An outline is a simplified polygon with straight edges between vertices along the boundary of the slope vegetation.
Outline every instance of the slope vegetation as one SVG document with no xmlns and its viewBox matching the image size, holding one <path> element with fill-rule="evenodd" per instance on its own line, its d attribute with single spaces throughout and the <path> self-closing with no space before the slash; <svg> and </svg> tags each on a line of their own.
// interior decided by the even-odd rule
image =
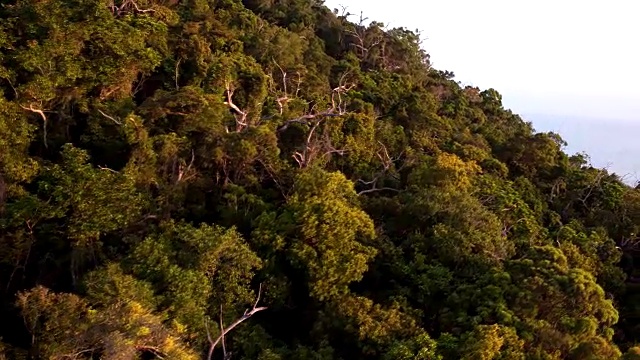
<svg viewBox="0 0 640 360">
<path fill-rule="evenodd" d="M 590 166 L 586 158 L 562 152 L 563 140 L 554 133 L 536 133 L 530 124 L 502 106 L 499 92 L 459 86 L 450 72 L 433 69 L 416 33 L 403 29 L 353 22 L 354 18 L 328 9 L 318 0 L 12 0 L 0 4 L 0 338 L 0 359 L 596 359 L 639 358 L 640 314 L 635 266 L 640 218 L 640 191 L 624 185 L 616 175 Z"/>
</svg>

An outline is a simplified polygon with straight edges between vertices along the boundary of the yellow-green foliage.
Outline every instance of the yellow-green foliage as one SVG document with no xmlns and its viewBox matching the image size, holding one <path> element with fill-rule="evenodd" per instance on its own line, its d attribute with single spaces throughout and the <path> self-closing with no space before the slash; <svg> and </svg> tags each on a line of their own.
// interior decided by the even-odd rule
<svg viewBox="0 0 640 360">
<path fill-rule="evenodd" d="M 640 190 L 625 185 L 617 175 L 590 166 L 587 156 L 563 153 L 564 142 L 556 133 L 537 134 L 530 123 L 503 107 L 498 90 L 461 87 L 451 72 L 434 69 L 415 32 L 365 21 L 312 0 L 14 0 L 0 5 L 0 337 L 0 359 L 206 359 L 212 341 L 220 337 L 211 359 L 291 359 L 633 359 L 638 357 L 640 302 L 637 269 L 640 227 Z"/>
</svg>

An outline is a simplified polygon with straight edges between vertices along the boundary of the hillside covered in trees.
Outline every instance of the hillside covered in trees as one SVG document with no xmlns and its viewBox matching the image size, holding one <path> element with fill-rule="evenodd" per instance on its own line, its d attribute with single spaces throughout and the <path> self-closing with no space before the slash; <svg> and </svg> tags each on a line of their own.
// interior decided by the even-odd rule
<svg viewBox="0 0 640 360">
<path fill-rule="evenodd" d="M 0 359 L 275 359 L 640 359 L 640 274 L 634 265 L 640 248 L 640 191 L 624 184 L 617 175 L 590 166 L 587 156 L 563 153 L 563 140 L 556 134 L 535 132 L 532 125 L 502 106 L 499 92 L 461 86 L 450 72 L 433 69 L 417 34 L 328 9 L 320 0 L 7 0 L 0 3 Z"/>
</svg>

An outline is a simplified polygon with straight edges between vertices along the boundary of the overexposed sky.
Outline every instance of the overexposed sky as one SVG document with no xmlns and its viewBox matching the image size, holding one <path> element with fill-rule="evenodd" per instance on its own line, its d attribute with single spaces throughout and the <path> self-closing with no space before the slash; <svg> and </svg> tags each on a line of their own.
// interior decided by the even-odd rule
<svg viewBox="0 0 640 360">
<path fill-rule="evenodd" d="M 423 46 L 430 55 L 434 68 L 453 71 L 458 81 L 484 89 L 492 87 L 502 93 L 505 106 L 518 113 L 574 116 L 640 123 L 640 1 L 634 0 L 585 1 L 569 0 L 437 0 L 328 0 L 324 3 L 331 9 L 343 6 L 356 15 L 351 20 L 356 21 L 361 11 L 371 20 L 380 21 L 391 27 L 405 27 L 412 30 L 419 29 L 424 40 Z"/>
</svg>

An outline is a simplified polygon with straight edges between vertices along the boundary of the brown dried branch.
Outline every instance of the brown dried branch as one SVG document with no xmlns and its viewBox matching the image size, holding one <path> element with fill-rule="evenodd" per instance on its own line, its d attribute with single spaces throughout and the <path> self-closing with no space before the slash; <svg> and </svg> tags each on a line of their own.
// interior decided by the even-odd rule
<svg viewBox="0 0 640 360">
<path fill-rule="evenodd" d="M 226 328 L 223 327 L 222 314 L 220 320 L 221 333 L 214 341 L 212 338 L 208 329 L 207 323 L 205 322 L 207 332 L 207 336 L 210 344 L 207 359 L 211 360 L 213 355 L 214 350 L 218 343 L 224 340 L 225 335 L 247 319 L 259 312 L 267 309 L 267 307 L 257 307 L 261 297 L 262 284 L 260 284 L 258 294 L 255 302 L 252 308 L 245 310 L 244 314 L 230 325 Z M 226 349 L 223 348 L 224 353 L 226 359 Z"/>
</svg>

